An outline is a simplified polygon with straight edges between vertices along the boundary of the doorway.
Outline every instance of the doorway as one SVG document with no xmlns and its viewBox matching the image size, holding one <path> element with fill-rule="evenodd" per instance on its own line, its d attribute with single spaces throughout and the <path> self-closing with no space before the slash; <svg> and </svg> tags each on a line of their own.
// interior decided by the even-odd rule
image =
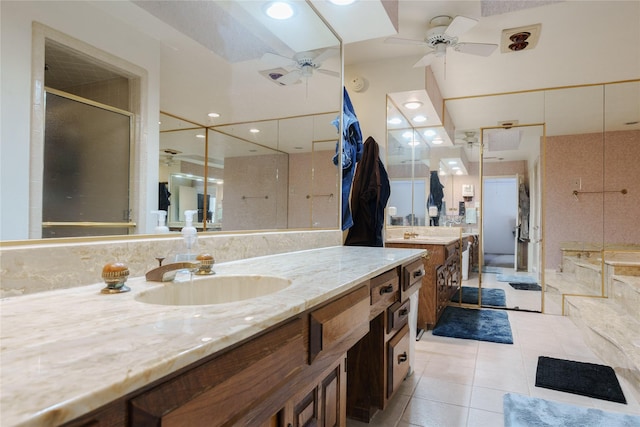
<svg viewBox="0 0 640 427">
<path fill-rule="evenodd" d="M 483 223 L 483 235 L 484 267 L 500 267 L 517 269 L 517 252 L 516 233 L 518 210 L 518 176 L 509 177 L 483 177 L 484 183 L 483 199 L 484 213 L 486 219 Z"/>
</svg>

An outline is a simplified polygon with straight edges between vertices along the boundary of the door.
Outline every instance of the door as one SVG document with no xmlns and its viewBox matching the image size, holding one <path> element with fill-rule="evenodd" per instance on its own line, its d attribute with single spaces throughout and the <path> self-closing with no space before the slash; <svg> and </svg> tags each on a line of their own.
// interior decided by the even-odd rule
<svg viewBox="0 0 640 427">
<path fill-rule="evenodd" d="M 46 104 L 42 212 L 42 238 L 128 234 L 130 219 L 130 173 L 132 114 L 71 95 L 49 89 L 45 95 Z"/>
<path fill-rule="evenodd" d="M 484 178 L 483 204 L 484 208 L 483 235 L 483 247 L 485 266 L 506 267 L 511 268 L 515 266 L 517 239 L 516 231 L 518 212 L 518 180 L 516 175 L 506 177 L 488 177 Z"/>
</svg>

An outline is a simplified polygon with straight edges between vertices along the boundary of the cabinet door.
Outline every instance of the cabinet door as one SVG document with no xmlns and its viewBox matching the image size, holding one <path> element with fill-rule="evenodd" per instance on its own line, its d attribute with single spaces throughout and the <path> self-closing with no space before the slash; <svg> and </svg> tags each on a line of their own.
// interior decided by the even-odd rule
<svg viewBox="0 0 640 427">
<path fill-rule="evenodd" d="M 388 350 L 387 371 L 388 375 L 387 390 L 387 398 L 391 398 L 402 382 L 406 377 L 409 371 L 410 362 L 409 359 L 409 348 L 410 344 L 409 329 L 407 324 L 388 342 Z"/>
<path fill-rule="evenodd" d="M 346 386 L 345 359 L 343 356 L 341 362 L 334 366 L 323 374 L 318 380 L 317 385 L 302 398 L 298 401 L 294 402 L 293 421 L 286 427 L 344 427 L 346 423 Z"/>
</svg>

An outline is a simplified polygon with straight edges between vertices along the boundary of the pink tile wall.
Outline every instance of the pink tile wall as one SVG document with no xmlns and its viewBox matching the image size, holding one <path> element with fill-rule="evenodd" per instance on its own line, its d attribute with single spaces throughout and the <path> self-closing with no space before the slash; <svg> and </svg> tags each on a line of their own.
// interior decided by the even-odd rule
<svg viewBox="0 0 640 427">
<path fill-rule="evenodd" d="M 289 228 L 337 228 L 339 224 L 338 212 L 340 193 L 338 171 L 332 160 L 335 153 L 332 149 L 331 151 L 317 151 L 313 153 L 289 154 L 289 209 L 288 214 Z"/>
<path fill-rule="evenodd" d="M 640 243 L 640 228 L 637 223 L 637 211 L 640 205 L 640 131 L 619 131 L 600 134 L 573 135 L 548 137 L 545 149 L 545 234 L 546 268 L 554 269 L 561 264 L 560 242 L 568 241 L 595 243 Z M 574 189 L 574 180 L 580 178 L 583 191 L 594 191 L 598 193 L 579 194 L 577 201 L 572 193 Z M 626 187 L 628 194 L 612 193 L 602 193 L 603 190 L 619 190 Z"/>
</svg>

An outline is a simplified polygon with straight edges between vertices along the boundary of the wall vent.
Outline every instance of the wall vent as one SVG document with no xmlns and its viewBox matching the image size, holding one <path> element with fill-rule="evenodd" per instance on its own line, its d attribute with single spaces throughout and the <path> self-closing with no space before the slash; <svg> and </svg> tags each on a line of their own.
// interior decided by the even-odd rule
<svg viewBox="0 0 640 427">
<path fill-rule="evenodd" d="M 503 30 L 501 40 L 501 52 L 504 53 L 514 52 L 533 49 L 537 44 L 541 30 L 541 24 L 532 25 Z"/>
</svg>

